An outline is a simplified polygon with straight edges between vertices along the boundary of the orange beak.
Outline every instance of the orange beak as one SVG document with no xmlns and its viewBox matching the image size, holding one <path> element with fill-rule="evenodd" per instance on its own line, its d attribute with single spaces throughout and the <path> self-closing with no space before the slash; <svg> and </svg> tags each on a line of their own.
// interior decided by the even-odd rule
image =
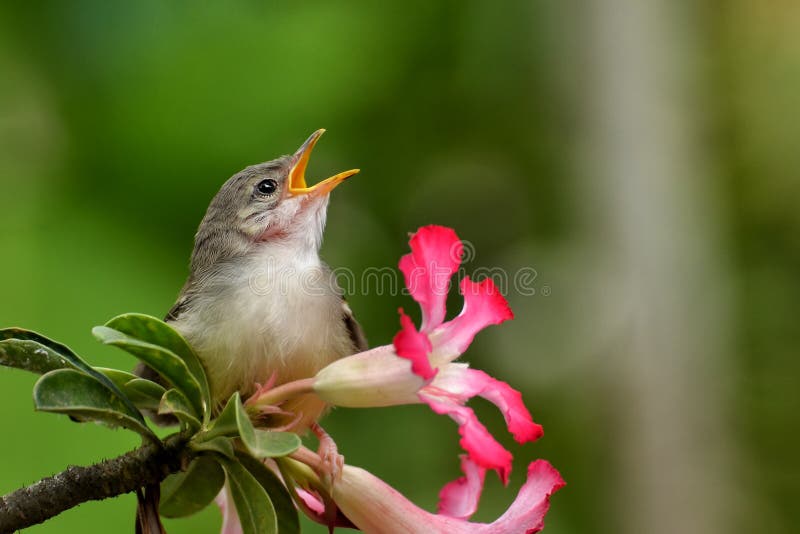
<svg viewBox="0 0 800 534">
<path fill-rule="evenodd" d="M 312 134 L 294 154 L 295 163 L 288 175 L 289 185 L 288 191 L 292 195 L 305 195 L 309 194 L 320 195 L 324 195 L 329 193 L 338 185 L 351 176 L 357 174 L 360 169 L 354 169 L 342 172 L 324 180 L 311 187 L 308 186 L 305 179 L 305 173 L 311 153 L 318 140 L 325 131 L 324 129 L 319 129 Z"/>
</svg>

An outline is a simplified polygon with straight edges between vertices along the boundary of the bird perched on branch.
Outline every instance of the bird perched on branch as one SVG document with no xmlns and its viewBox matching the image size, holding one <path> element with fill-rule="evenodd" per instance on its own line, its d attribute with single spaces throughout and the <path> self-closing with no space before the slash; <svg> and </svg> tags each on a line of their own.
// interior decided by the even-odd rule
<svg viewBox="0 0 800 534">
<path fill-rule="evenodd" d="M 305 173 L 312 150 L 324 130 L 313 133 L 294 154 L 248 167 L 231 177 L 212 200 L 196 234 L 190 265 L 190 274 L 166 320 L 182 334 L 198 353 L 208 374 L 214 404 L 219 408 L 237 390 L 245 398 L 274 374 L 278 384 L 312 376 L 323 367 L 335 360 L 366 348 L 365 338 L 349 307 L 342 297 L 330 269 L 319 258 L 330 192 L 359 169 L 345 171 L 311 186 L 306 184 Z M 292 430 L 307 429 L 326 409 L 325 403 L 308 394 L 280 407 L 296 421 Z M 136 374 L 155 380 L 155 372 L 141 365 Z"/>
<path fill-rule="evenodd" d="M 185 337 L 203 362 L 209 381 L 215 411 L 237 390 L 246 398 L 265 382 L 275 379 L 274 385 L 309 377 L 335 360 L 367 348 L 362 331 L 342 297 L 331 271 L 319 258 L 330 191 L 359 170 L 344 171 L 309 187 L 304 176 L 313 147 L 325 130 L 317 130 L 291 155 L 250 166 L 232 176 L 213 198 L 198 229 L 190 262 L 190 274 L 166 320 Z M 314 395 L 304 395 L 280 405 L 280 414 L 273 414 L 271 424 L 289 424 L 294 432 L 313 428 L 333 465 L 341 460 L 332 441 L 316 424 L 327 405 Z M 159 486 L 153 484 L 138 492 L 136 531 L 141 534 L 164 533 L 158 512 Z M 134 372 L 143 377 L 162 383 L 156 372 L 141 363 Z M 172 423 L 170 416 L 150 414 L 160 424 Z"/>
</svg>

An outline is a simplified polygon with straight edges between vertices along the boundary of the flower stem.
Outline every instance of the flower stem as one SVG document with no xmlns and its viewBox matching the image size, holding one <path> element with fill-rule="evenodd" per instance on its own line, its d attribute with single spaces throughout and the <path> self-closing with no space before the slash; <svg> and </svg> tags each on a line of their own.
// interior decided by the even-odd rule
<svg viewBox="0 0 800 534">
<path fill-rule="evenodd" d="M 246 401 L 246 405 L 255 407 L 264 406 L 275 406 L 288 399 L 313 392 L 314 378 L 307 378 L 286 383 L 268 390 L 263 393 L 258 393 Z"/>
</svg>

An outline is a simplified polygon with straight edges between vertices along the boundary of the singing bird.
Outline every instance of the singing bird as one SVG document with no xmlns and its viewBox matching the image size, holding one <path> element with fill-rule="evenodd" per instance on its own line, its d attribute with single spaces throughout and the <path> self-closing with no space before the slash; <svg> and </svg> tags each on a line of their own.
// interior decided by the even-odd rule
<svg viewBox="0 0 800 534">
<path fill-rule="evenodd" d="M 345 171 L 311 186 L 306 185 L 305 172 L 312 151 L 324 129 L 313 133 L 294 154 L 247 167 L 227 180 L 211 202 L 196 234 L 190 265 L 190 274 L 166 320 L 184 336 L 197 352 L 207 371 L 214 405 L 218 410 L 236 390 L 245 398 L 274 374 L 278 384 L 312 376 L 326 365 L 342 357 L 366 349 L 365 338 L 349 307 L 342 297 L 330 269 L 319 257 L 330 192 L 359 169 Z M 289 402 L 280 408 L 295 415 L 294 431 L 307 428 L 325 412 L 326 405 L 311 394 Z M 152 379 L 157 378 L 151 369 L 140 365 L 136 374 Z"/>
</svg>

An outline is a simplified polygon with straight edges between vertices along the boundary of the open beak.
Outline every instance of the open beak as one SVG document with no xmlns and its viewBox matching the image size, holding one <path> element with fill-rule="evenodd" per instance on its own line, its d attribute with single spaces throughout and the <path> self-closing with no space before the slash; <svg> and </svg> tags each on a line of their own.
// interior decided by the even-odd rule
<svg viewBox="0 0 800 534">
<path fill-rule="evenodd" d="M 319 129 L 312 134 L 295 153 L 293 157 L 294 164 L 288 175 L 289 185 L 288 191 L 292 195 L 306 195 L 310 194 L 319 195 L 326 195 L 338 185 L 351 176 L 359 172 L 359 169 L 354 169 L 342 172 L 324 180 L 311 187 L 308 186 L 305 179 L 305 173 L 311 153 L 318 140 L 325 131 L 324 129 Z"/>
</svg>

